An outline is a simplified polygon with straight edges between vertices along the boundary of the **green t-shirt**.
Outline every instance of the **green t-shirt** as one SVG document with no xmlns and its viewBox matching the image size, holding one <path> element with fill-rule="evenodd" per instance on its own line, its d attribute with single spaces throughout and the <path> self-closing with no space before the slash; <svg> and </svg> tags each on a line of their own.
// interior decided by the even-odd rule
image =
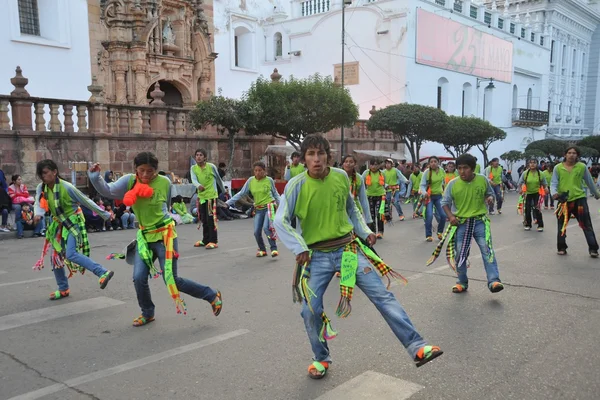
<svg viewBox="0 0 600 400">
<path fill-rule="evenodd" d="M 553 172 L 552 172 L 547 169 L 543 171 L 542 174 L 545 178 L 548 185 L 550 184 L 552 178 Z"/>
<path fill-rule="evenodd" d="M 187 208 L 184 202 L 175 202 L 172 207 L 176 212 L 178 215 L 182 216 L 187 214 Z"/>
<path fill-rule="evenodd" d="M 539 193 L 540 186 L 544 182 L 544 178 L 541 171 L 531 171 L 529 169 L 523 172 L 523 181 L 526 186 L 526 194 L 535 194 Z"/>
<path fill-rule="evenodd" d="M 502 167 L 498 166 L 499 167 L 494 168 L 490 166 L 489 169 L 489 174 L 492 177 L 488 176 L 488 177 L 493 183 L 497 185 L 502 183 L 502 171 L 503 171 Z"/>
<path fill-rule="evenodd" d="M 385 179 L 385 184 L 389 186 L 397 186 L 398 184 L 397 169 L 392 167 L 391 169 L 384 169 L 383 172 Z"/>
<path fill-rule="evenodd" d="M 382 196 L 386 194 L 385 187 L 380 182 L 380 176 L 384 176 L 385 180 L 385 175 L 380 171 L 373 172 L 368 169 L 364 175 L 364 180 L 366 187 L 366 192 L 367 196 Z M 370 178 L 370 184 L 367 183 L 369 176 Z"/>
<path fill-rule="evenodd" d="M 292 163 L 289 167 L 290 173 L 290 179 L 298 175 L 299 175 L 305 171 L 305 165 L 300 163 L 296 166 L 295 167 Z"/>
<path fill-rule="evenodd" d="M 422 178 L 423 174 L 420 170 L 419 172 L 416 176 L 414 173 L 411 173 L 410 178 L 409 178 L 412 184 L 411 192 L 412 191 L 416 192 L 420 189 L 419 188 Z"/>
<path fill-rule="evenodd" d="M 424 172 L 424 176 L 426 180 L 427 185 L 430 187 L 432 195 L 439 195 L 443 194 L 443 185 L 444 181 L 445 173 L 441 168 L 439 168 L 435 171 L 428 169 Z"/>
<path fill-rule="evenodd" d="M 350 185 L 346 174 L 339 173 L 331 169 L 329 174 L 323 179 L 315 179 L 306 174 L 306 180 L 300 189 L 294 210 L 294 214 L 299 218 L 303 237 L 308 246 L 318 242 L 344 237 L 354 229 L 347 212 L 347 201 L 350 194 Z"/>
<path fill-rule="evenodd" d="M 204 191 L 198 192 L 198 196 L 199 200 L 211 200 L 217 198 L 218 194 L 216 189 L 215 176 L 214 176 L 216 168 L 213 164 L 207 162 L 203 168 L 196 164 L 192 168 L 192 172 L 195 174 L 198 181 L 205 189 Z"/>
<path fill-rule="evenodd" d="M 558 175 L 558 194 L 560 194 L 569 191 L 568 201 L 570 202 L 581 198 L 585 198 L 586 196 L 583 186 L 584 182 L 584 175 L 587 168 L 584 163 L 579 162 L 575 164 L 570 172 L 565 168 L 564 163 L 555 166 L 554 173 Z"/>
<path fill-rule="evenodd" d="M 69 195 L 68 190 L 66 186 L 69 183 L 65 182 L 61 186 L 59 190 L 59 203 L 62 210 L 64 216 L 67 218 L 76 213 L 72 205 L 73 201 Z M 45 193 L 51 215 L 56 217 L 56 210 L 54 206 L 54 190 L 46 186 L 46 190 Z"/>
<path fill-rule="evenodd" d="M 251 177 L 249 184 L 249 189 L 251 193 L 254 200 L 254 204 L 257 206 L 262 206 L 270 203 L 274 201 L 272 194 L 272 182 L 267 176 L 258 181 L 255 177 Z"/>
<path fill-rule="evenodd" d="M 454 214 L 456 217 L 467 218 L 483 215 L 487 213 L 486 194 L 488 187 L 487 179 L 481 175 L 475 175 L 474 179 L 469 182 L 460 179 L 455 179 L 450 182 L 446 188 L 447 194 L 449 193 L 456 208 Z"/>
<path fill-rule="evenodd" d="M 148 185 L 154 189 L 153 195 L 149 198 L 138 197 L 132 208 L 139 223 L 140 227 L 150 227 L 162 221 L 168 212 L 165 208 L 169 195 L 171 183 L 169 179 L 158 174 Z M 148 243 L 162 241 L 162 233 L 154 233 L 152 234 L 145 234 Z M 132 188 L 135 181 L 135 176 L 131 174 L 129 189 Z M 174 232 L 175 237 L 177 237 L 175 230 Z"/>
<path fill-rule="evenodd" d="M 478 164 L 476 164 L 475 171 L 473 171 L 477 174 L 480 174 L 481 172 L 481 166 Z"/>
</svg>

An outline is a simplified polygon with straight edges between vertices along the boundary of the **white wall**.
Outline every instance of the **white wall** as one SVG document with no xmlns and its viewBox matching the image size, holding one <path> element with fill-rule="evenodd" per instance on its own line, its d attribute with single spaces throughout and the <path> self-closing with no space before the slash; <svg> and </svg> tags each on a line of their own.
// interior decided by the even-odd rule
<svg viewBox="0 0 600 400">
<path fill-rule="evenodd" d="M 9 94 L 14 88 L 9 81 L 15 74 L 16 65 L 21 66 L 24 76 L 30 80 L 26 88 L 31 96 L 78 100 L 87 100 L 91 95 L 86 88 L 91 82 L 90 50 L 88 20 L 87 0 L 38 0 L 41 36 L 21 35 L 20 30 L 17 0 L 0 0 L 0 52 L 2 59 L 0 66 L 0 94 Z"/>
</svg>

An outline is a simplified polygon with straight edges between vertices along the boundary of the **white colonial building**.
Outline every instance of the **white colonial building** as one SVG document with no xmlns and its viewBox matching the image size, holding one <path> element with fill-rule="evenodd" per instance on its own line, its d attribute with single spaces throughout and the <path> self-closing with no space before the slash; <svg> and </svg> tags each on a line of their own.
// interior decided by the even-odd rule
<svg viewBox="0 0 600 400">
<path fill-rule="evenodd" d="M 27 89 L 32 96 L 78 100 L 86 100 L 91 96 L 87 88 L 91 81 L 90 46 L 88 23 L 88 0 L 0 0 L 0 52 L 1 56 L 0 69 L 0 94 L 9 94 L 14 88 L 9 81 L 15 74 L 15 69 L 18 64 L 23 70 L 23 75 L 29 79 Z"/>
<path fill-rule="evenodd" d="M 585 129 L 587 109 L 600 107 L 596 100 L 599 53 L 591 47 L 593 33 L 600 19 L 594 10 L 582 1 L 572 0 L 493 1 L 441 0 L 354 0 L 342 10 L 342 0 L 315 0 L 286 2 L 275 0 L 236 1 L 216 0 L 214 4 L 216 67 L 216 85 L 225 96 L 239 97 L 260 74 L 267 78 L 276 67 L 283 77 L 304 77 L 316 73 L 333 76 L 340 82 L 342 51 L 341 41 L 342 13 L 346 21 L 345 82 L 360 110 L 360 118 L 368 119 L 370 109 L 405 102 L 436 106 L 453 115 L 471 115 L 486 119 L 507 132 L 508 139 L 492 146 L 491 155 L 498 155 L 510 149 L 522 149 L 531 141 L 545 138 L 548 130 L 570 137 L 591 133 Z M 566 42 L 567 50 L 560 48 L 558 32 L 587 32 L 578 43 Z M 441 145 L 427 143 L 420 154 L 442 154 Z M 531 3 L 539 11 L 527 13 L 523 3 Z M 563 21 L 567 14 L 571 22 Z M 600 119 L 600 112 L 593 118 Z"/>
</svg>

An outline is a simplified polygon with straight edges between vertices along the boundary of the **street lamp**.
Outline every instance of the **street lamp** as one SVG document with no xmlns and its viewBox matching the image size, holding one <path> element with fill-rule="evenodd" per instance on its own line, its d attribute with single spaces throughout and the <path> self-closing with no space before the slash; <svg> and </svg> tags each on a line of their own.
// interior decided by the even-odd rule
<svg viewBox="0 0 600 400">
<path fill-rule="evenodd" d="M 342 0 L 342 48 L 341 71 L 341 85 L 342 91 L 344 88 L 345 80 L 345 9 L 346 5 L 351 5 L 353 0 Z M 341 142 L 340 161 L 342 163 L 345 152 L 345 145 L 344 126 L 342 123 L 341 130 Z"/>
</svg>

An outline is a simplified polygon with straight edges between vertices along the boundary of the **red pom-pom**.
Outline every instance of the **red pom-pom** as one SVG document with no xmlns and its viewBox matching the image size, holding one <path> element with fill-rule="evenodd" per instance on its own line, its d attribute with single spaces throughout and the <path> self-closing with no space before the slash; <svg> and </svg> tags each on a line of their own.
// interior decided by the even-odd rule
<svg viewBox="0 0 600 400">
<path fill-rule="evenodd" d="M 134 205 L 138 197 L 146 198 L 150 198 L 153 194 L 153 189 L 149 185 L 138 182 L 133 188 L 133 189 L 127 192 L 123 198 L 123 202 L 126 206 L 130 206 Z"/>
</svg>

